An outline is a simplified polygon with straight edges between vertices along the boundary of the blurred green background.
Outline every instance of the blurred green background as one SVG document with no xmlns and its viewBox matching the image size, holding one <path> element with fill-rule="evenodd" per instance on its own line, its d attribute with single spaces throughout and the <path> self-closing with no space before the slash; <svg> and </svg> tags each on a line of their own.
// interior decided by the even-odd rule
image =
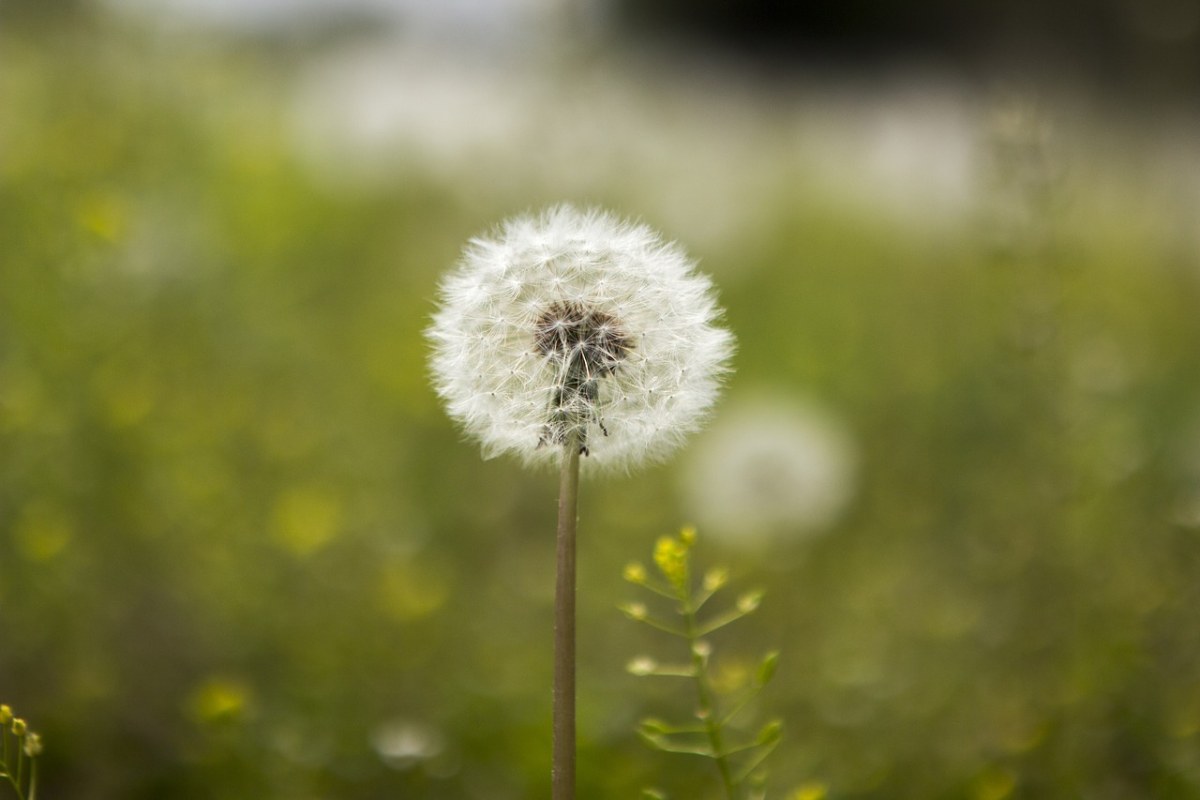
<svg viewBox="0 0 1200 800">
<path fill-rule="evenodd" d="M 697 523 L 700 563 L 730 565 L 736 585 L 768 590 L 758 614 L 714 638 L 719 666 L 731 673 L 776 646 L 783 660 L 761 711 L 785 720 L 785 741 L 771 760 L 770 795 L 842 798 L 1200 798 L 1200 146 L 1194 101 L 1163 76 L 1195 54 L 1195 27 L 1172 27 L 1144 91 L 1109 93 L 1102 75 L 957 67 L 953 59 L 874 55 L 772 66 L 725 51 L 645 39 L 621 13 L 573 13 L 548 3 L 366 3 L 364 15 L 313 16 L 320 3 L 212 3 L 137 1 L 0 4 L 0 695 L 44 735 L 42 798 L 546 798 L 548 791 L 555 478 L 480 457 L 443 415 L 426 379 L 423 338 L 439 279 L 468 238 L 508 215 L 562 200 L 607 205 L 680 239 L 715 279 L 739 343 L 736 370 L 708 433 L 664 467 L 584 483 L 580 561 L 580 798 L 631 798 L 649 784 L 690 800 L 717 796 L 710 763 L 648 751 L 633 734 L 641 716 L 689 713 L 687 689 L 626 674 L 631 657 L 672 651 L 615 610 L 639 593 L 620 579 L 625 562 L 647 558 L 657 536 Z M 757 455 L 720 451 L 759 437 L 722 435 L 723 419 L 762 400 L 814 422 L 771 454 L 791 483 L 748 477 Z M 703 480 L 745 481 L 744 502 L 706 532 Z"/>
</svg>

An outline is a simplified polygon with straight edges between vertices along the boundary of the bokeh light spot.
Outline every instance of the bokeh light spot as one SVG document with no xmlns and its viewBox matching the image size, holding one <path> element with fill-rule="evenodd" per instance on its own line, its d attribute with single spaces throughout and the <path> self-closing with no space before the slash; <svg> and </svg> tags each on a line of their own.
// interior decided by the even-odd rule
<svg viewBox="0 0 1200 800">
<path fill-rule="evenodd" d="M 338 497 L 322 487 L 306 486 L 292 488 L 283 492 L 275 501 L 272 532 L 275 542 L 285 550 L 299 557 L 310 556 L 324 547 L 339 534 L 342 524 L 342 505 Z"/>
<path fill-rule="evenodd" d="M 237 718 L 243 714 L 251 698 L 250 688 L 242 681 L 225 677 L 211 677 L 195 689 L 189 701 L 189 709 L 193 717 L 202 722 L 210 723 Z"/>
<path fill-rule="evenodd" d="M 44 501 L 36 500 L 29 503 L 23 510 L 15 530 L 16 543 L 23 556 L 33 562 L 44 562 L 52 560 L 65 550 L 73 538 L 73 524 L 62 509 Z"/>
<path fill-rule="evenodd" d="M 389 565 L 381 574 L 378 585 L 378 596 L 381 609 L 393 619 L 406 622 L 428 616 L 443 606 L 449 594 L 449 587 L 443 574 L 438 570 L 406 562 Z"/>
</svg>

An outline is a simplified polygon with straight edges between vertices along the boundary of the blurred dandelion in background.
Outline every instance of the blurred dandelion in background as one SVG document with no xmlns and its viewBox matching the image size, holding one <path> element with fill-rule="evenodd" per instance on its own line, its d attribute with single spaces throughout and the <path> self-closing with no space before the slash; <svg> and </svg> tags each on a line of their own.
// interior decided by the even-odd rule
<svg viewBox="0 0 1200 800">
<path fill-rule="evenodd" d="M 701 437 L 681 474 L 684 508 L 701 528 L 730 546 L 754 548 L 770 541 L 808 538 L 829 528 L 844 513 L 853 498 L 857 483 L 858 454 L 853 439 L 835 414 L 808 401 L 775 396 L 746 399 L 731 404 L 715 425 Z"/>
<path fill-rule="evenodd" d="M 445 744 L 443 735 L 433 727 L 419 721 L 402 718 L 396 718 L 385 721 L 376 727 L 370 737 L 372 747 L 378 755 L 388 766 L 399 770 L 410 769 L 422 763 L 432 760 L 442 754 Z"/>
</svg>

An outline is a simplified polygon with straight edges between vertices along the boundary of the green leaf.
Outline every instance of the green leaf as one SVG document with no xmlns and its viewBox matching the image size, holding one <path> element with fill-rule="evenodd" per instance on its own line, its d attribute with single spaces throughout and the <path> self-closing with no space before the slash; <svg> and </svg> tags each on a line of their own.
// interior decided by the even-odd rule
<svg viewBox="0 0 1200 800">
<path fill-rule="evenodd" d="M 664 734 L 671 732 L 671 727 L 663 721 L 656 718 L 645 718 L 639 723 L 642 731 L 655 734 Z"/>
<path fill-rule="evenodd" d="M 758 686 L 764 686 L 774 677 L 778 665 L 779 655 L 779 651 L 769 651 L 760 664 L 756 678 Z"/>
<path fill-rule="evenodd" d="M 693 724 L 675 725 L 656 718 L 646 718 L 639 723 L 640 730 L 654 736 L 685 734 L 701 734 L 707 731 L 706 726 Z"/>
<path fill-rule="evenodd" d="M 704 636 L 709 634 L 721 628 L 746 616 L 746 612 L 741 611 L 735 608 L 717 616 L 701 624 L 697 631 L 697 635 Z"/>
<path fill-rule="evenodd" d="M 760 731 L 756 738 L 756 744 L 760 746 L 771 745 L 775 744 L 781 739 L 783 726 L 781 721 L 777 720 L 773 720 L 765 725 Z"/>
<path fill-rule="evenodd" d="M 639 728 L 638 733 L 639 737 L 649 746 L 660 751 L 701 756 L 713 758 L 715 754 L 708 745 L 680 743 L 673 742 L 664 735 L 658 734 Z"/>
</svg>

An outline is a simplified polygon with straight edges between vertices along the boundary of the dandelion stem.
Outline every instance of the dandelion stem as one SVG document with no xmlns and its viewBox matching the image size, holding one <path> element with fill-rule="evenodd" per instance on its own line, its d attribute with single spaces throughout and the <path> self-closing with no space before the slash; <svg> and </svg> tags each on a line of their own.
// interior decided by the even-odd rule
<svg viewBox="0 0 1200 800">
<path fill-rule="evenodd" d="M 581 443 L 580 426 L 570 426 L 562 456 L 556 542 L 555 649 L 553 706 L 552 800 L 572 800 L 575 796 L 575 716 L 576 626 L 575 622 L 577 505 Z"/>
</svg>

